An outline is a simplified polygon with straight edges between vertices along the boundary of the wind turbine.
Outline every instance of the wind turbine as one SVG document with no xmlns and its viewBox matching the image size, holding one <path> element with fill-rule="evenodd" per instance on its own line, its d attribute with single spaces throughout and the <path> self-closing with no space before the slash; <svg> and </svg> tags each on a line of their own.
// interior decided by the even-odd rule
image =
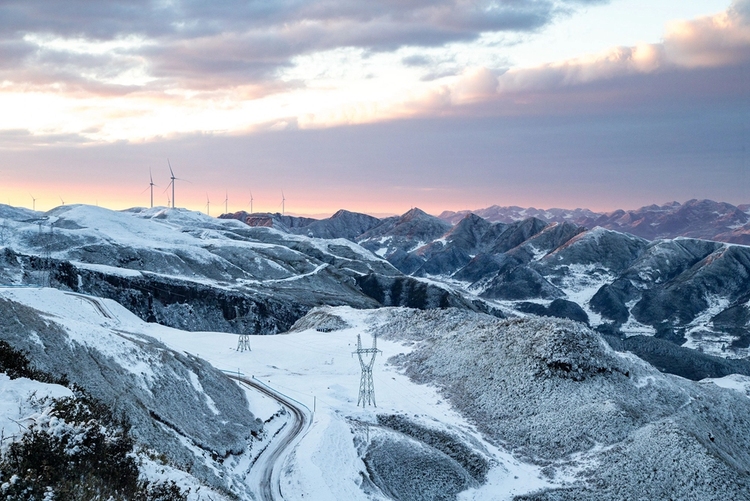
<svg viewBox="0 0 750 501">
<path fill-rule="evenodd" d="M 148 187 L 141 192 L 142 193 L 150 189 L 150 203 L 152 209 L 153 207 L 153 187 L 158 185 L 153 184 L 153 178 L 152 176 L 151 169 L 149 169 L 150 176 L 150 180 L 149 187 Z M 169 206 L 169 201 L 168 204 Z"/>
<path fill-rule="evenodd" d="M 250 192 L 250 203 L 251 215 L 253 212 L 253 196 L 251 190 Z"/>
<path fill-rule="evenodd" d="M 185 180 L 180 178 L 176 178 L 173 171 L 171 167 L 171 164 L 168 158 L 168 164 L 171 176 L 170 177 L 170 182 L 165 190 L 165 192 L 169 189 L 170 185 L 172 189 L 172 195 L 171 200 L 172 208 L 175 208 L 175 181 L 178 180 L 187 181 Z"/>
<path fill-rule="evenodd" d="M 30 192 L 29 194 L 32 199 L 32 208 L 35 212 L 35 205 L 36 199 Z"/>
<path fill-rule="evenodd" d="M 225 194 L 225 214 L 228 214 L 228 191 L 226 191 Z"/>
<path fill-rule="evenodd" d="M 211 216 L 210 215 L 210 200 L 208 194 L 206 193 L 207 202 L 206 205 L 207 211 L 207 215 Z"/>
<path fill-rule="evenodd" d="M 284 215 L 285 211 L 285 198 L 283 190 L 282 191 L 282 200 L 281 204 L 282 208 L 282 215 Z"/>
<path fill-rule="evenodd" d="M 59 197 L 63 206 L 65 205 L 65 203 L 64 199 L 60 196 Z"/>
</svg>

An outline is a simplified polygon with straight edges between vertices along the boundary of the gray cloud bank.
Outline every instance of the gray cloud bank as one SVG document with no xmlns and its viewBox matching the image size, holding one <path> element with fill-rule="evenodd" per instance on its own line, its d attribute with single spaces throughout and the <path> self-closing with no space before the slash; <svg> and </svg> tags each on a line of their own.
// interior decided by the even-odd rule
<svg viewBox="0 0 750 501">
<path fill-rule="evenodd" d="M 54 2 L 43 0 L 11 0 L 0 3 L 0 79 L 42 85 L 54 82 L 61 82 L 95 92 L 131 92 L 127 87 L 108 89 L 83 75 L 117 73 L 145 63 L 150 74 L 158 80 L 149 86 L 156 89 L 179 85 L 202 88 L 265 83 L 278 68 L 288 65 L 294 56 L 341 47 L 353 47 L 377 51 L 388 51 L 404 46 L 438 46 L 454 41 L 472 41 L 484 32 L 524 32 L 539 29 L 583 4 L 604 3 L 608 0 L 481 0 L 474 2 L 459 0 L 375 0 L 366 2 L 347 0 L 224 1 L 220 2 L 178 0 L 170 2 L 136 0 L 93 2 L 85 0 Z M 99 54 L 77 54 L 47 45 L 41 47 L 33 37 L 79 39 L 100 43 L 136 37 L 148 43 L 119 48 Z"/>
</svg>

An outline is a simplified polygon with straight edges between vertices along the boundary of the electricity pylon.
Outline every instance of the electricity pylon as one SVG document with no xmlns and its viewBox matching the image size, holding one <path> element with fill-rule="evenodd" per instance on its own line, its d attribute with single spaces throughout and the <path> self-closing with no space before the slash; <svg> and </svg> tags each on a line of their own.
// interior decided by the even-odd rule
<svg viewBox="0 0 750 501">
<path fill-rule="evenodd" d="M 357 407 L 362 403 L 363 408 L 369 404 L 377 407 L 375 399 L 373 379 L 372 374 L 372 370 L 377 353 L 382 351 L 377 349 L 377 336 L 373 336 L 373 343 L 372 348 L 362 348 L 361 337 L 358 333 L 357 340 L 357 351 L 353 352 L 358 355 L 362 371 L 360 383 L 359 395 Z M 366 362 L 367 355 L 372 355 L 368 362 Z"/>
<path fill-rule="evenodd" d="M 242 352 L 247 351 L 251 351 L 250 345 L 249 336 L 248 334 L 240 334 L 239 337 L 238 342 L 237 351 Z"/>
</svg>

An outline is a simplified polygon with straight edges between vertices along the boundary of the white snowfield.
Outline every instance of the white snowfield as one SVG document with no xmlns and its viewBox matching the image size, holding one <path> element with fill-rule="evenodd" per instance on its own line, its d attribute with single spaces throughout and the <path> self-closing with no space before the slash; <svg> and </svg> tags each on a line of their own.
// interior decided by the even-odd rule
<svg viewBox="0 0 750 501">
<path fill-rule="evenodd" d="M 291 443 L 292 448 L 277 456 L 284 463 L 274 465 L 274 476 L 281 499 L 289 500 L 388 499 L 374 489 L 367 492 L 361 486 L 368 471 L 361 457 L 363 439 L 377 434 L 376 413 L 404 414 L 418 422 L 465 437 L 491 457 L 493 465 L 483 486 L 461 493 L 460 499 L 501 500 L 551 485 L 542 475 L 539 467 L 522 462 L 484 440 L 474 427 L 441 398 L 433 387 L 415 384 L 387 363 L 389 357 L 409 351 L 409 347 L 397 342 L 378 340 L 378 348 L 384 352 L 377 357 L 373 373 L 378 407 L 357 408 L 360 373 L 359 361 L 351 352 L 356 349 L 356 336 L 361 333 L 365 346 L 372 342 L 367 330 L 378 323 L 381 312 L 356 310 L 346 307 L 330 309 L 349 324 L 349 328 L 332 332 L 321 332 L 311 329 L 280 335 L 251 337 L 251 352 L 236 352 L 238 335 L 213 332 L 187 332 L 144 322 L 114 301 L 40 288 L 0 288 L 0 297 L 31 307 L 65 328 L 71 341 L 104 352 L 139 377 L 146 388 L 152 373 L 149 367 L 155 360 L 144 361 L 131 342 L 112 332 L 151 336 L 172 348 L 207 360 L 216 367 L 263 383 L 310 410 L 311 421 L 304 434 Z M 250 484 L 247 493 L 238 492 L 242 499 L 250 499 L 249 492 L 258 499 L 265 499 L 258 476 L 265 466 L 256 449 L 269 447 L 268 441 L 251 444 L 248 452 L 223 461 L 234 480 Z M 8 434 L 19 429 L 15 422 L 29 417 L 17 411 L 33 388 L 51 386 L 22 380 L 11 381 L 3 375 L 0 379 L 0 392 L 7 397 L 0 406 L 0 422 Z M 184 472 L 145 460 L 143 473 L 153 479 L 174 479 L 184 488 L 191 488 L 190 500 L 223 499 L 218 491 L 199 485 Z M 289 424 L 290 412 L 271 420 L 282 408 L 277 402 L 254 390 L 245 387 L 252 413 L 263 421 L 269 420 L 267 431 L 270 436 Z M 54 396 L 69 394 L 65 387 L 46 391 Z M 197 393 L 201 388 L 193 383 Z"/>
<path fill-rule="evenodd" d="M 354 443 L 353 427 L 364 433 L 367 424 L 376 428 L 376 414 L 406 414 L 430 425 L 471 436 L 492 452 L 496 463 L 488 476 L 488 484 L 460 495 L 463 500 L 501 500 L 551 485 L 542 475 L 539 467 L 521 462 L 489 443 L 431 387 L 414 383 L 385 362 L 390 357 L 410 350 L 400 343 L 378 340 L 378 348 L 384 352 L 377 357 L 373 373 L 377 407 L 357 407 L 360 372 L 359 362 L 355 354 L 357 333 L 363 335 L 363 345 L 370 346 L 371 338 L 367 332 L 377 319 L 377 311 L 339 307 L 328 309 L 346 321 L 350 328 L 331 332 L 320 332 L 310 329 L 271 336 L 252 336 L 250 352 L 236 352 L 237 335 L 220 333 L 190 333 L 155 327 L 161 340 L 171 347 L 195 354 L 209 361 L 215 366 L 228 371 L 237 371 L 255 378 L 314 410 L 311 427 L 283 464 L 280 491 L 284 500 L 316 499 L 325 500 L 366 500 L 374 498 L 361 489 L 362 476 L 367 470 Z M 376 499 L 389 499 L 376 495 Z"/>
</svg>

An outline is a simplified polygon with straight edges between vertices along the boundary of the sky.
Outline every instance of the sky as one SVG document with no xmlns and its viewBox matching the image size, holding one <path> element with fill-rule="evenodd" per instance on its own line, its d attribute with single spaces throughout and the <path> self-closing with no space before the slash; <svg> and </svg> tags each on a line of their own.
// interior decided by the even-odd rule
<svg viewBox="0 0 750 501">
<path fill-rule="evenodd" d="M 372 0 L 187 1 L 183 0 L 73 1 L 4 0 L 0 10 L 0 203 L 46 210 L 64 203 L 96 204 L 116 209 L 150 205 L 149 176 L 153 176 L 155 206 L 171 203 L 169 164 L 176 173 L 175 205 L 216 215 L 226 211 L 261 211 L 282 211 L 290 213 L 325 216 L 341 208 L 375 214 L 402 213 L 415 206 L 431 212 L 509 205 L 609 210 L 704 197 L 737 204 L 750 202 L 750 0 Z"/>
</svg>

